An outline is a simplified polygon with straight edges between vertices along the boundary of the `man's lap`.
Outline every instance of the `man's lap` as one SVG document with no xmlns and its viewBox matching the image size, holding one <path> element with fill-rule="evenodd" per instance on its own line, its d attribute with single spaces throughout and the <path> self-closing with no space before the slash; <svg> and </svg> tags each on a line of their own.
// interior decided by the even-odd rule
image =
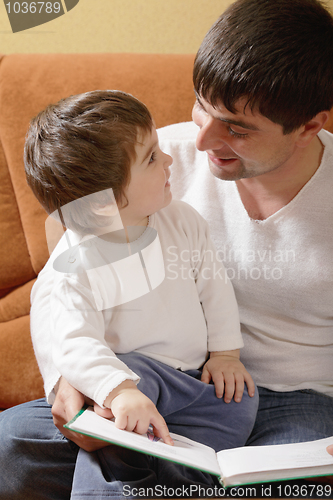
<svg viewBox="0 0 333 500">
<path fill-rule="evenodd" d="M 82 474 L 75 467 L 78 449 L 74 444 L 65 439 L 54 425 L 50 406 L 43 400 L 37 400 L 5 411 L 0 420 L 0 466 L 0 485 L 2 474 L 11 479 L 0 488 L 0 499 L 12 500 L 21 498 L 38 500 L 38 491 L 44 492 L 42 498 L 70 498 L 73 477 L 79 477 L 75 484 L 82 485 Z M 163 394 L 159 401 L 164 409 L 167 422 L 174 415 L 174 423 L 170 423 L 170 430 L 175 431 L 178 424 L 183 431 L 187 429 L 186 424 L 191 427 L 194 434 L 189 437 L 205 440 L 216 436 L 212 444 L 216 444 L 216 438 L 222 441 L 219 435 L 223 429 L 225 438 L 224 447 L 228 447 L 229 439 L 232 446 L 243 445 L 253 425 L 256 408 L 255 401 L 241 405 L 234 403 L 226 404 L 216 398 L 214 386 L 201 383 L 199 370 L 189 375 L 145 359 L 141 356 L 134 356 L 134 360 L 126 359 L 127 363 L 147 378 L 150 374 L 149 370 L 154 369 L 159 372 L 155 382 L 143 385 L 148 392 L 152 389 L 156 392 L 156 380 L 158 380 L 158 393 Z M 173 465 L 161 462 L 155 464 L 162 475 L 166 482 L 172 484 L 188 481 L 192 471 L 182 471 L 180 466 L 173 471 Z M 87 483 L 103 483 L 105 475 L 110 475 L 115 468 L 115 464 L 118 459 L 111 448 L 91 455 L 98 471 L 98 465 L 106 452 L 112 459 L 108 469 L 104 464 L 102 477 L 96 473 L 96 480 Z M 210 484 L 210 480 L 197 471 L 195 475 L 199 484 Z M 115 488 L 118 481 L 103 485 L 109 490 Z M 242 422 L 247 423 L 251 420 L 249 428 L 245 433 L 242 429 Z M 222 422 L 216 425 L 212 422 L 213 418 Z M 229 425 L 224 430 L 224 416 Z M 243 417 L 237 420 L 237 414 L 243 413 Z M 153 476 L 157 480 L 159 471 L 155 471 L 157 475 Z M 22 491 L 21 495 L 16 495 L 16 491 Z M 226 412 L 220 411 L 224 405 Z M 251 398 L 246 394 L 244 400 Z M 154 399 L 157 395 L 149 394 Z M 175 390 L 178 395 L 173 398 Z M 82 458 L 88 454 L 83 452 Z M 200 386 L 202 393 L 197 390 Z M 247 409 L 251 416 L 247 416 Z M 82 464 L 87 462 L 86 457 Z"/>
<path fill-rule="evenodd" d="M 311 390 L 306 390 L 286 392 L 276 392 L 260 387 L 259 388 L 259 408 L 254 428 L 247 442 L 247 445 L 261 445 L 280 444 L 305 441 L 309 441 L 326 437 L 333 435 L 333 398 Z"/>
<path fill-rule="evenodd" d="M 0 414 L 0 499 L 7 500 L 22 499 L 29 500 L 69 498 L 78 448 L 74 443 L 68 441 L 53 424 L 51 408 L 43 398 L 23 404 L 9 409 Z"/>
<path fill-rule="evenodd" d="M 26 500 L 38 500 L 38 491 L 42 492 L 40 498 L 69 498 L 78 448 L 62 436 L 53 423 L 50 404 L 49 406 L 44 399 L 27 403 L 5 411 L 0 416 L 0 499 L 12 500 L 22 498 Z M 296 391 L 296 393 L 277 393 L 260 389 L 261 399 L 255 427 L 247 444 L 255 445 L 300 440 L 317 439 L 333 434 L 333 399 L 311 391 Z M 24 494 L 18 494 L 24 487 Z M 47 489 L 49 496 L 44 495 Z"/>
</svg>

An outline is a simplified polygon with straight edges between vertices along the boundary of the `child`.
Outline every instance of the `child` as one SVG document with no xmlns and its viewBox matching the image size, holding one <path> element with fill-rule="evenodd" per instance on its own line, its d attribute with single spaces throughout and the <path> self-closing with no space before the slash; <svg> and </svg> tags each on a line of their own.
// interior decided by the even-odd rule
<svg viewBox="0 0 333 500">
<path fill-rule="evenodd" d="M 252 429 L 257 409 L 256 389 L 251 377 L 239 360 L 239 350 L 242 344 L 237 306 L 232 287 L 221 263 L 217 261 L 206 223 L 196 211 L 183 202 L 173 202 L 169 183 L 171 158 L 160 150 L 155 126 L 147 108 L 134 97 L 119 91 L 95 91 L 67 98 L 41 112 L 32 122 L 26 138 L 25 161 L 27 180 L 37 198 L 49 214 L 57 214 L 65 226 L 70 248 L 60 255 L 55 251 L 50 260 L 54 268 L 54 284 L 51 299 L 51 320 L 53 361 L 60 374 L 74 387 L 95 402 L 96 411 L 114 417 L 119 428 L 144 434 L 152 424 L 155 434 L 172 445 L 169 429 L 219 450 L 244 445 Z M 86 466 L 81 464 L 93 458 L 82 458 L 77 464 L 72 496 L 78 495 L 76 488 L 83 488 Z M 115 475 L 117 456 L 125 452 L 113 452 L 108 464 L 113 479 L 104 479 L 114 489 L 117 480 L 123 480 L 122 473 Z M 182 481 L 189 477 L 195 482 L 193 471 L 181 473 Z M 93 489 L 100 480 L 89 475 L 89 483 Z M 122 454 L 122 471 L 130 466 Z M 146 276 L 148 289 L 144 290 L 142 276 Z M 149 462 L 149 469 L 157 468 Z"/>
</svg>

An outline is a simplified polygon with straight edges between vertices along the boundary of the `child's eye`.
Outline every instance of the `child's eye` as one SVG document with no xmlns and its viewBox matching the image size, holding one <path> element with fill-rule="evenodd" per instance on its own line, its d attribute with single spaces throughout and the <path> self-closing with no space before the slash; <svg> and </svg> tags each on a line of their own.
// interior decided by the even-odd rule
<svg viewBox="0 0 333 500">
<path fill-rule="evenodd" d="M 197 97 L 195 104 L 196 104 L 196 105 L 200 110 L 201 111 L 205 112 L 206 114 L 206 111 L 202 104 L 198 99 Z"/>
<path fill-rule="evenodd" d="M 156 159 L 156 152 L 153 152 L 151 155 L 150 159 L 149 160 L 149 164 L 155 161 Z"/>
<path fill-rule="evenodd" d="M 240 138 L 241 139 L 247 137 L 248 134 L 247 133 L 243 134 L 235 132 L 229 125 L 228 130 L 229 134 L 234 137 L 236 138 Z"/>
</svg>

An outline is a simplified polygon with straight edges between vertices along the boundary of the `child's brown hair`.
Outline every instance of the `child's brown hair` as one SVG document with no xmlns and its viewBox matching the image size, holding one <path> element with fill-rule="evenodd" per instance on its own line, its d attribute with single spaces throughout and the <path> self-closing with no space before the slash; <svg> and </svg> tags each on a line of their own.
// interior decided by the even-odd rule
<svg viewBox="0 0 333 500">
<path fill-rule="evenodd" d="M 43 207 L 50 214 L 73 201 L 100 192 L 113 193 L 117 203 L 124 200 L 124 188 L 129 184 L 131 163 L 136 160 L 135 147 L 139 138 L 152 130 L 153 120 L 146 106 L 133 96 L 120 91 L 100 90 L 72 96 L 50 105 L 32 120 L 26 138 L 24 153 L 25 170 L 28 184 Z M 71 229 L 89 233 L 89 221 L 85 217 L 85 222 L 74 220 Z M 114 200 L 103 199 L 104 204 Z"/>
</svg>

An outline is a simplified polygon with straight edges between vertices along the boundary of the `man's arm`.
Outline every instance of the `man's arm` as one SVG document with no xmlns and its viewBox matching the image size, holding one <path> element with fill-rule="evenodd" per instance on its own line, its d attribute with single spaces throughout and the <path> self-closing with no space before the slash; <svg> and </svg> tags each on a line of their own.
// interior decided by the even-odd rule
<svg viewBox="0 0 333 500">
<path fill-rule="evenodd" d="M 173 441 L 170 437 L 167 426 L 163 418 L 158 412 L 154 404 L 138 390 L 133 381 L 127 381 L 114 390 L 106 400 L 105 404 L 112 407 L 112 402 L 114 402 L 113 412 L 108 408 L 103 409 L 86 398 L 69 384 L 64 378 L 61 378 L 57 392 L 55 401 L 52 407 L 52 412 L 54 424 L 67 438 L 75 443 L 86 451 L 91 452 L 109 445 L 108 443 L 85 436 L 62 427 L 75 416 L 85 403 L 94 404 L 96 413 L 105 418 L 112 418 L 114 411 L 116 418 L 116 426 L 119 418 L 118 427 L 128 430 L 135 430 L 140 433 L 147 432 L 149 424 L 153 425 L 155 434 L 160 437 L 168 444 L 172 445 Z M 127 396 L 126 392 L 131 392 Z M 137 405 L 135 399 L 138 399 Z"/>
<path fill-rule="evenodd" d="M 96 439 L 90 438 L 81 434 L 71 431 L 62 426 L 72 419 L 79 411 L 85 403 L 91 404 L 91 401 L 86 400 L 84 396 L 74 388 L 63 378 L 61 378 L 59 384 L 54 403 L 52 407 L 52 412 L 54 424 L 65 437 L 72 441 L 78 446 L 86 451 L 91 452 L 102 448 L 109 445 L 107 443 Z M 101 415 L 109 419 L 112 415 L 110 410 L 99 410 L 104 413 Z"/>
</svg>

